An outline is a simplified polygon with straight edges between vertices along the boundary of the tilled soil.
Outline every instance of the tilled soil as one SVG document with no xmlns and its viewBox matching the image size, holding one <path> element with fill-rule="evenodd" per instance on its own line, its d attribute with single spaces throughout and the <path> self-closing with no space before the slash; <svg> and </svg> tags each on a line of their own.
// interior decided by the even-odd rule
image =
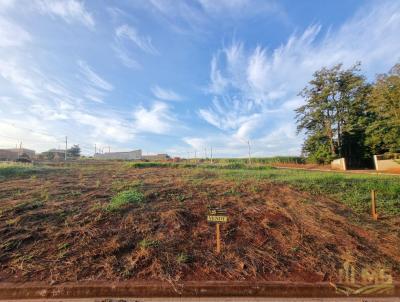
<svg viewBox="0 0 400 302">
<path fill-rule="evenodd" d="M 365 268 L 386 268 L 396 280 L 400 274 L 400 220 L 372 221 L 367 215 L 360 216 L 338 201 L 322 196 L 317 196 L 265 180 L 232 181 L 221 178 L 217 173 L 199 169 L 150 168 L 142 169 L 127 168 L 120 164 L 110 164 L 62 169 L 28 178 L 11 179 L 0 183 L 0 282 L 43 281 L 51 284 L 65 281 L 144 280 L 179 281 L 224 280 L 303 281 L 307 282 L 326 281 L 338 282 L 340 269 L 349 264 L 356 268 L 357 275 Z M 145 193 L 145 203 L 140 205 L 130 204 L 117 212 L 106 211 L 105 206 L 117 192 L 126 189 L 133 185 Z M 207 207 L 211 204 L 227 208 L 229 222 L 221 225 L 222 254 L 215 254 L 215 226 L 206 222 Z"/>
</svg>

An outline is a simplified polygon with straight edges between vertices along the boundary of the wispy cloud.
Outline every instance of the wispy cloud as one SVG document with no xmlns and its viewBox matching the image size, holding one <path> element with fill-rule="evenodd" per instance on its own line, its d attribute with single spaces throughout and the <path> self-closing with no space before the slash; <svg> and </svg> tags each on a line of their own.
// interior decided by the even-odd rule
<svg viewBox="0 0 400 302">
<path fill-rule="evenodd" d="M 161 88 L 161 87 L 157 85 L 152 88 L 152 92 L 155 97 L 160 100 L 169 101 L 179 101 L 183 100 L 183 97 L 174 91 L 173 90 Z"/>
<path fill-rule="evenodd" d="M 34 3 L 38 11 L 43 14 L 47 14 L 53 17 L 59 17 L 68 23 L 80 23 L 86 26 L 92 30 L 96 24 L 92 15 L 86 8 L 83 2 L 76 0 L 35 0 Z"/>
<path fill-rule="evenodd" d="M 198 1 L 203 9 L 207 14 L 216 15 L 220 15 L 222 14 L 226 16 L 228 14 L 234 17 L 238 17 L 242 18 L 251 17 L 255 15 L 262 14 L 272 13 L 285 15 L 284 10 L 277 1 L 269 0 L 271 1 L 259 0 L 221 0 L 217 1 L 209 0 L 198 0 Z"/>
<path fill-rule="evenodd" d="M 154 55 L 158 54 L 158 53 L 157 49 L 153 46 L 151 37 L 147 36 L 143 36 L 139 34 L 138 30 L 132 26 L 125 24 L 118 27 L 115 32 L 117 38 L 120 39 L 127 39 L 133 42 L 137 47 L 143 51 Z"/>
<path fill-rule="evenodd" d="M 113 51 L 114 49 L 115 54 L 122 64 L 127 67 L 133 69 L 137 69 L 141 66 L 140 65 L 124 47 L 124 46 L 119 43 L 116 44 L 112 46 Z"/>
<path fill-rule="evenodd" d="M 26 43 L 31 41 L 32 39 L 31 35 L 24 29 L 20 26 L 11 21 L 4 18 L 0 15 L 0 47 L 12 47 L 24 45 Z"/>
<path fill-rule="evenodd" d="M 80 68 L 81 73 L 83 74 L 90 83 L 93 86 L 104 90 L 109 91 L 113 90 L 114 86 L 105 80 L 99 75 L 84 61 L 78 61 L 78 64 Z"/>
<path fill-rule="evenodd" d="M 168 0 L 148 0 L 146 6 L 154 13 L 158 14 L 161 19 L 168 24 L 171 28 L 180 33 L 192 33 L 190 32 L 202 33 L 207 32 L 213 26 L 214 22 L 229 19 L 244 19 L 253 17 L 257 15 L 267 16 L 280 19 L 287 23 L 287 16 L 283 7 L 276 0 L 222 0 L 218 1 L 208 0 L 197 0 L 193 1 L 187 0 L 180 1 Z"/>
</svg>

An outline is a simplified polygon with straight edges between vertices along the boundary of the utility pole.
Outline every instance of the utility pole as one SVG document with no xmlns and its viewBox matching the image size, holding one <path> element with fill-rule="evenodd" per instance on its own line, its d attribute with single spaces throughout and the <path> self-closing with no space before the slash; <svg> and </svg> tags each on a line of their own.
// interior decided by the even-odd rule
<svg viewBox="0 0 400 302">
<path fill-rule="evenodd" d="M 97 145 L 95 143 L 94 147 L 95 147 L 94 151 L 95 149 L 94 156 L 97 152 Z"/>
<path fill-rule="evenodd" d="M 108 146 L 109 153 L 108 151 L 109 154 L 110 152 L 110 146 Z"/>
<path fill-rule="evenodd" d="M 210 152 L 211 164 L 213 163 L 213 152 L 212 154 L 213 150 L 211 146 Z"/>
<path fill-rule="evenodd" d="M 205 161 L 207 158 L 207 148 L 205 146 L 204 150 L 205 154 Z"/>
<path fill-rule="evenodd" d="M 194 153 L 195 157 L 195 163 L 197 163 L 197 152 L 195 149 Z"/>
<path fill-rule="evenodd" d="M 20 142 L 20 145 L 18 154 L 18 158 L 20 158 L 22 154 L 22 142 Z"/>
<path fill-rule="evenodd" d="M 251 156 L 250 145 L 250 141 L 248 140 L 247 144 L 248 142 L 248 156 L 249 164 L 251 164 Z"/>
<path fill-rule="evenodd" d="M 67 153 L 68 143 L 68 139 L 66 135 L 65 140 L 65 162 L 67 159 Z"/>
</svg>

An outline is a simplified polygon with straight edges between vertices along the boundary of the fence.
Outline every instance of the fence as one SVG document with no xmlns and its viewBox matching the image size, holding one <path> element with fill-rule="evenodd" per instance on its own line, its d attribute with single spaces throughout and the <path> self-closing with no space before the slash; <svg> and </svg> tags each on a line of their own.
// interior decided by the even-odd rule
<svg viewBox="0 0 400 302">
<path fill-rule="evenodd" d="M 375 169 L 378 171 L 384 171 L 396 169 L 400 169 L 400 154 L 398 153 L 386 153 L 388 154 L 378 155 L 374 155 L 374 159 Z"/>
</svg>

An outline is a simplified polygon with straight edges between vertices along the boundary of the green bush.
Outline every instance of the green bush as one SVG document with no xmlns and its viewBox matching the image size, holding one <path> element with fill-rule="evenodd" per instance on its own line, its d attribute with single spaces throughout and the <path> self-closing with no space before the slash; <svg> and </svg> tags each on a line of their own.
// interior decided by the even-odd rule
<svg viewBox="0 0 400 302">
<path fill-rule="evenodd" d="M 110 203 L 106 206 L 106 210 L 111 212 L 120 210 L 124 205 L 133 203 L 134 204 L 140 204 L 144 202 L 144 194 L 136 190 L 132 189 L 133 190 L 122 191 L 117 194 L 112 198 Z"/>
</svg>

